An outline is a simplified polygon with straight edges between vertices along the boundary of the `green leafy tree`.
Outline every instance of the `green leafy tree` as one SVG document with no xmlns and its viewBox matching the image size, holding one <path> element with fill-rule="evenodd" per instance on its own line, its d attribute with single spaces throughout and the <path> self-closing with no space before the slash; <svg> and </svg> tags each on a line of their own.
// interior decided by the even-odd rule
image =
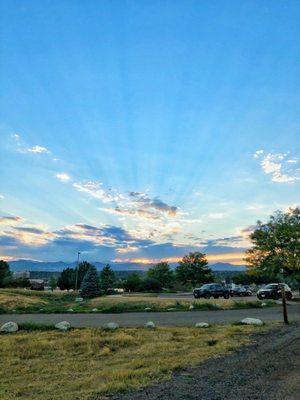
<svg viewBox="0 0 300 400">
<path fill-rule="evenodd" d="M 12 275 L 10 269 L 9 265 L 6 261 L 2 260 L 0 260 L 0 287 L 4 287 L 8 285 L 10 283 Z"/>
<path fill-rule="evenodd" d="M 253 247 L 246 252 L 246 261 L 249 268 L 249 272 L 255 275 L 266 275 L 273 279 L 284 275 L 296 280 L 300 288 L 300 207 L 284 212 L 278 211 L 271 216 L 268 222 L 264 224 L 258 220 L 255 230 L 250 236 Z"/>
<path fill-rule="evenodd" d="M 174 280 L 174 275 L 168 263 L 169 262 L 160 262 L 148 270 L 147 273 L 148 278 L 151 278 L 156 280 L 159 281 L 162 287 L 170 287 L 172 284 Z"/>
<path fill-rule="evenodd" d="M 183 257 L 182 262 L 181 260 L 176 268 L 176 276 L 179 282 L 185 285 L 189 283 L 194 286 L 197 284 L 202 284 L 207 283 L 213 280 L 213 276 L 211 270 L 208 266 L 206 255 L 202 253 L 198 252 L 193 252 Z"/>
<path fill-rule="evenodd" d="M 57 284 L 61 290 L 67 290 L 74 289 L 75 287 L 75 270 L 72 268 L 67 268 L 63 270 L 58 280 Z"/>
<path fill-rule="evenodd" d="M 112 288 L 116 280 L 115 274 L 111 267 L 107 264 L 102 270 L 100 273 L 100 286 L 102 290 L 106 293 L 108 293 L 108 289 Z"/>
<path fill-rule="evenodd" d="M 146 277 L 146 278 L 142 280 L 140 286 L 140 290 L 146 292 L 159 292 L 162 290 L 162 286 L 160 281 L 154 278 Z"/>
<path fill-rule="evenodd" d="M 52 291 L 57 287 L 57 279 L 53 276 L 52 275 L 49 281 L 49 285 Z"/>
<path fill-rule="evenodd" d="M 83 298 L 93 298 L 99 296 L 100 296 L 101 292 L 100 291 L 100 287 L 98 278 L 98 274 L 95 266 L 92 265 L 87 272 L 84 277 L 82 282 L 80 291 Z"/>
<path fill-rule="evenodd" d="M 131 273 L 124 282 L 123 286 L 124 286 L 125 291 L 133 292 L 138 291 L 140 291 L 141 285 L 142 280 L 139 274 L 135 273 Z"/>
</svg>

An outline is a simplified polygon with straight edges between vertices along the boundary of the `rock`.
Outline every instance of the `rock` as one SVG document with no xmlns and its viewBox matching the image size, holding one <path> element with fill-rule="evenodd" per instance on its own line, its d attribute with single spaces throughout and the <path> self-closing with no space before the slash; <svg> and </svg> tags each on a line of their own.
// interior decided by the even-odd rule
<svg viewBox="0 0 300 400">
<path fill-rule="evenodd" d="M 252 325 L 256 325 L 260 326 L 264 324 L 263 323 L 260 319 L 253 318 L 247 317 L 249 318 L 245 318 L 242 320 L 241 321 L 242 324 Z"/>
<path fill-rule="evenodd" d="M 193 310 L 195 308 L 194 305 L 190 305 L 189 308 L 189 310 Z"/>
<path fill-rule="evenodd" d="M 39 311 L 43 311 L 43 308 L 40 308 Z"/>
<path fill-rule="evenodd" d="M 147 328 L 152 329 L 156 327 L 155 323 L 153 321 L 149 321 L 145 324 L 145 328 Z"/>
<path fill-rule="evenodd" d="M 97 312 L 99 310 L 97 308 L 93 308 L 92 311 L 93 312 Z"/>
<path fill-rule="evenodd" d="M 13 322 L 7 322 L 1 326 L 0 331 L 2 333 L 12 333 L 18 331 L 18 327 L 17 323 Z"/>
<path fill-rule="evenodd" d="M 69 293 L 71 293 L 75 291 L 73 289 L 69 289 Z"/>
<path fill-rule="evenodd" d="M 55 323 L 55 328 L 60 330 L 65 331 L 69 330 L 71 326 L 69 322 L 65 321 L 62 321 L 60 322 L 56 324 Z"/>
<path fill-rule="evenodd" d="M 115 330 L 119 328 L 119 325 L 118 324 L 113 322 L 109 322 L 106 326 L 107 329 L 111 330 Z"/>
<path fill-rule="evenodd" d="M 176 310 L 176 308 L 168 308 L 167 311 L 172 311 Z"/>
<path fill-rule="evenodd" d="M 143 310 L 146 311 L 151 311 L 152 310 L 151 307 L 147 307 Z"/>
<path fill-rule="evenodd" d="M 267 305 L 267 303 L 261 303 L 261 307 L 266 307 Z"/>
<path fill-rule="evenodd" d="M 82 302 L 84 299 L 82 297 L 78 297 L 74 300 L 77 302 Z"/>
<path fill-rule="evenodd" d="M 75 311 L 71 308 L 70 308 L 66 311 L 71 312 Z"/>
<path fill-rule="evenodd" d="M 199 322 L 195 324 L 195 327 L 198 328 L 208 328 L 209 326 L 209 324 L 205 322 Z"/>
</svg>

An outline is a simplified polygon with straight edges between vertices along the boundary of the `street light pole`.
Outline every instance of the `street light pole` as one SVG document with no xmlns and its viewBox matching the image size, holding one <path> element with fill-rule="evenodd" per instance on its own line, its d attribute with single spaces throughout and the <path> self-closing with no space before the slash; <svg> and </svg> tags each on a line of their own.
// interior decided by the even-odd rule
<svg viewBox="0 0 300 400">
<path fill-rule="evenodd" d="M 75 286 L 75 290 L 77 293 L 78 279 L 78 274 L 79 264 L 79 260 L 80 252 L 78 252 L 77 257 L 77 264 L 76 271 Z"/>
</svg>

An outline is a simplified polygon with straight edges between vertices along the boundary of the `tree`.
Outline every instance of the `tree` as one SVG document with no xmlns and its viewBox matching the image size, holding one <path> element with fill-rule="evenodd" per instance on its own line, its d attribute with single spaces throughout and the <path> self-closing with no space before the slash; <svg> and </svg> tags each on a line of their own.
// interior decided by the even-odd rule
<svg viewBox="0 0 300 400">
<path fill-rule="evenodd" d="M 202 284 L 207 283 L 214 279 L 211 270 L 208 266 L 205 254 L 198 252 L 193 252 L 183 257 L 182 262 L 181 260 L 176 268 L 176 276 L 179 282 L 185 284 L 190 283 L 194 286 L 197 284 Z"/>
<path fill-rule="evenodd" d="M 146 277 L 146 278 L 142 280 L 139 288 L 141 291 L 150 292 L 159 292 L 162 290 L 162 286 L 160 281 L 154 278 L 152 278 Z"/>
<path fill-rule="evenodd" d="M 109 264 L 107 264 L 102 270 L 100 273 L 100 285 L 102 290 L 106 293 L 108 293 L 108 289 L 112 288 L 116 280 L 115 274 Z"/>
<path fill-rule="evenodd" d="M 75 270 L 72 268 L 67 268 L 63 270 L 59 278 L 58 279 L 57 285 L 59 286 L 61 290 L 67 290 L 74 289 L 75 287 Z"/>
<path fill-rule="evenodd" d="M 298 207 L 287 212 L 276 211 L 270 218 L 268 222 L 264 224 L 258 220 L 255 230 L 250 236 L 253 247 L 246 252 L 246 261 L 248 265 L 250 273 L 257 275 L 267 275 L 273 279 L 277 278 L 283 275 L 288 276 L 297 281 L 300 287 L 300 208 Z"/>
<path fill-rule="evenodd" d="M 0 287 L 4 287 L 10 282 L 12 274 L 11 273 L 9 265 L 6 261 L 2 260 L 0 260 Z"/>
<path fill-rule="evenodd" d="M 95 266 L 92 265 L 87 272 L 84 277 L 82 282 L 80 291 L 83 298 L 91 298 L 96 297 L 100 295 L 100 288 L 98 278 L 98 274 Z"/>
<path fill-rule="evenodd" d="M 125 291 L 139 291 L 141 286 L 141 280 L 142 282 L 140 275 L 136 273 L 133 273 L 128 276 L 128 277 L 124 282 L 124 287 Z"/>
<path fill-rule="evenodd" d="M 152 278 L 160 282 L 161 286 L 164 287 L 170 287 L 174 279 L 174 275 L 168 263 L 169 262 L 160 262 L 148 270 L 147 274 L 148 278 Z"/>
<path fill-rule="evenodd" d="M 92 265 L 88 262 L 86 261 L 84 261 L 80 263 L 79 264 L 77 268 L 76 266 L 75 271 L 75 281 L 76 279 L 76 273 L 78 267 L 78 269 L 77 284 L 77 288 L 80 288 L 84 277 Z"/>
<path fill-rule="evenodd" d="M 52 275 L 49 281 L 49 285 L 52 291 L 57 287 L 57 278 L 56 280 L 55 276 Z"/>
</svg>

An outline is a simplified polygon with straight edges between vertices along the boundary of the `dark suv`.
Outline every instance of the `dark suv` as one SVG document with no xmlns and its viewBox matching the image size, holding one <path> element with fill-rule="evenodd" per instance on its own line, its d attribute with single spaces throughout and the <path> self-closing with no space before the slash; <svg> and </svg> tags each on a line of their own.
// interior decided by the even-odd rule
<svg viewBox="0 0 300 400">
<path fill-rule="evenodd" d="M 263 299 L 272 299 L 276 300 L 280 298 L 281 296 L 281 284 L 275 283 L 265 285 L 262 289 L 258 290 L 257 295 L 258 299 L 262 300 Z M 284 284 L 286 297 L 289 301 L 293 297 L 292 292 L 290 288 L 287 284 Z"/>
<path fill-rule="evenodd" d="M 222 285 L 213 283 L 211 284 L 206 284 L 202 286 L 199 288 L 195 288 L 193 291 L 194 298 L 200 298 L 202 297 L 208 299 L 212 296 L 212 297 L 216 298 L 223 297 L 226 299 L 228 299 L 230 295 L 229 290 L 223 287 Z"/>
</svg>

